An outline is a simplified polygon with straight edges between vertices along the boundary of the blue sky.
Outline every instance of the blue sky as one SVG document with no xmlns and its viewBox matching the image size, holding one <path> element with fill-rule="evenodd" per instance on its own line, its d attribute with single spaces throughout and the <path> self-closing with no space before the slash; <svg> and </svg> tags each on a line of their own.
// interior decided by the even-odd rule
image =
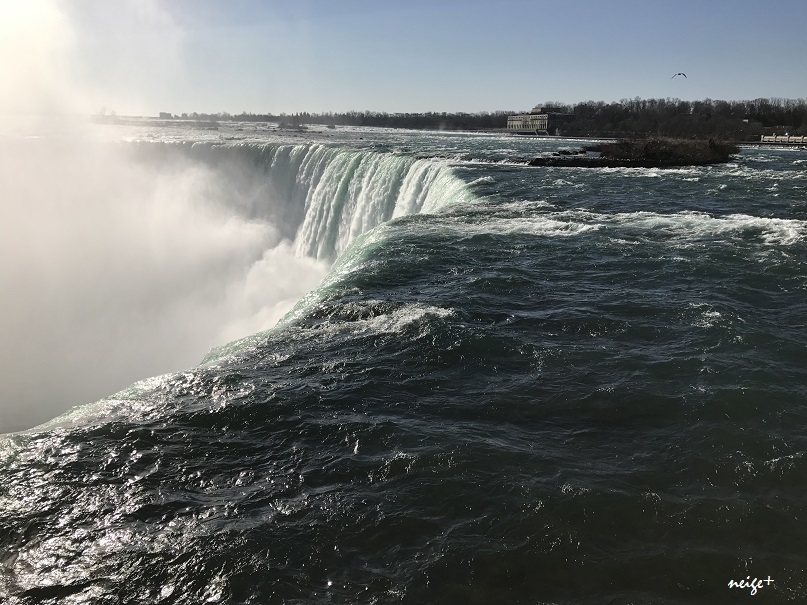
<svg viewBox="0 0 807 605">
<path fill-rule="evenodd" d="M 102 107 L 124 114 L 152 115 L 158 112 L 272 112 L 369 110 L 386 111 L 442 111 L 521 110 L 546 101 L 618 100 L 624 98 L 678 97 L 684 99 L 751 99 L 761 97 L 807 98 L 807 35 L 807 0 L 712 0 L 664 2 L 649 0 L 474 0 L 388 1 L 378 0 L 170 1 L 40 0 L 60 13 L 61 47 L 52 50 L 61 56 L 59 86 L 78 92 L 87 113 Z M 675 72 L 686 72 L 688 78 L 669 78 Z"/>
</svg>

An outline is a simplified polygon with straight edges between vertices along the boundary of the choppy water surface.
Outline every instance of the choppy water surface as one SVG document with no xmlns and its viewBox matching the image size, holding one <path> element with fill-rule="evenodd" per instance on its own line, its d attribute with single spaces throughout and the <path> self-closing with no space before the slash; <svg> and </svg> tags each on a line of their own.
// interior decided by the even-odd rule
<svg viewBox="0 0 807 605">
<path fill-rule="evenodd" d="M 449 134 L 335 131 L 281 137 L 248 126 L 224 134 L 152 132 L 132 143 L 134 161 L 168 166 L 178 158 L 227 170 L 234 188 L 265 185 L 249 207 L 233 207 L 232 214 L 272 222 L 298 255 L 332 263 L 325 278 L 275 328 L 214 350 L 200 366 L 140 383 L 97 404 L 79 408 L 52 424 L 0 439 L 0 594 L 10 603 L 734 603 L 801 602 L 807 592 L 807 157 L 803 151 L 745 149 L 733 164 L 676 170 L 530 168 L 517 163 L 535 153 L 576 142 Z M 771 577 L 753 596 L 728 581 Z"/>
</svg>

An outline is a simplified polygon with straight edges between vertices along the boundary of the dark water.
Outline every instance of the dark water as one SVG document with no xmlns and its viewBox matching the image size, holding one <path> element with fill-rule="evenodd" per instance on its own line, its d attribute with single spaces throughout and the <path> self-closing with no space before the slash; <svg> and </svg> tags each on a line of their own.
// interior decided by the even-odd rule
<svg viewBox="0 0 807 605">
<path fill-rule="evenodd" d="M 728 166 L 680 170 L 536 169 L 513 164 L 535 144 L 501 138 L 374 134 L 346 137 L 335 148 L 412 163 L 415 154 L 436 156 L 446 182 L 422 177 L 421 185 L 434 188 L 433 213 L 381 211 L 376 229 L 341 240 L 326 229 L 315 237 L 330 237 L 335 263 L 328 277 L 277 328 L 219 350 L 198 368 L 143 383 L 53 425 L 0 441 L 0 593 L 9 603 L 672 603 L 803 602 L 807 589 L 807 405 L 807 252 L 806 248 L 807 161 L 803 152 L 747 149 Z M 728 587 L 729 580 L 772 578 L 756 591 Z M 278 179 L 267 163 L 255 162 L 261 178 Z"/>
</svg>

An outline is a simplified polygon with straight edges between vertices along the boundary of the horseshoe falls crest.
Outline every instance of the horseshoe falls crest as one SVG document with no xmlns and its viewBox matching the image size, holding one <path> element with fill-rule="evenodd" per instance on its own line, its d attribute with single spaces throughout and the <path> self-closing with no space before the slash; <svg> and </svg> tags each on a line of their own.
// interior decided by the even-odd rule
<svg viewBox="0 0 807 605">
<path fill-rule="evenodd" d="M 499 136 L 355 129 L 285 134 L 250 124 L 225 124 L 217 132 L 143 125 L 99 127 L 102 140 L 3 138 L 6 228 L 3 248 L 4 312 L 2 417 L 0 444 L 0 601 L 11 603 L 235 603 L 671 603 L 802 602 L 807 586 L 807 435 L 807 247 L 807 158 L 804 151 L 747 148 L 727 165 L 674 169 L 530 168 L 522 160 L 581 142 Z M 50 178 L 21 179 L 31 167 L 46 167 Z M 758 580 L 756 592 L 736 584 Z"/>
</svg>

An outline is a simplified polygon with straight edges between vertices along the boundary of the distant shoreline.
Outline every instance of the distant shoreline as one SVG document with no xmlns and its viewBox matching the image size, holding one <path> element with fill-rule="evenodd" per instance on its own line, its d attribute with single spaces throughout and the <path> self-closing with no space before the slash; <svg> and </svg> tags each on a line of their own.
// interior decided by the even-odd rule
<svg viewBox="0 0 807 605">
<path fill-rule="evenodd" d="M 202 130 L 218 130 L 221 125 L 242 123 L 274 125 L 278 131 L 297 131 L 304 132 L 310 128 L 326 128 L 330 129 L 350 127 L 355 128 L 359 127 L 384 128 L 395 130 L 410 130 L 434 132 L 462 132 L 532 138 L 546 140 L 576 139 L 581 140 L 618 140 L 625 137 L 640 139 L 657 137 L 652 133 L 635 132 L 622 134 L 611 132 L 605 132 L 601 134 L 591 132 L 583 133 L 536 134 L 516 133 L 505 128 L 445 128 L 364 124 L 340 124 L 336 125 L 317 122 L 293 125 L 275 116 L 265 120 L 243 119 L 239 116 L 213 117 L 205 113 L 205 118 L 181 117 L 124 116 L 110 115 L 92 115 L 87 117 L 91 123 L 105 125 L 142 126 L 173 128 L 194 128 Z M 764 141 L 745 138 L 747 139 L 728 139 L 743 147 L 782 148 L 802 149 L 807 147 L 807 143 L 800 141 L 789 142 L 781 141 Z M 705 140 L 712 137 L 703 136 L 692 140 Z"/>
</svg>

